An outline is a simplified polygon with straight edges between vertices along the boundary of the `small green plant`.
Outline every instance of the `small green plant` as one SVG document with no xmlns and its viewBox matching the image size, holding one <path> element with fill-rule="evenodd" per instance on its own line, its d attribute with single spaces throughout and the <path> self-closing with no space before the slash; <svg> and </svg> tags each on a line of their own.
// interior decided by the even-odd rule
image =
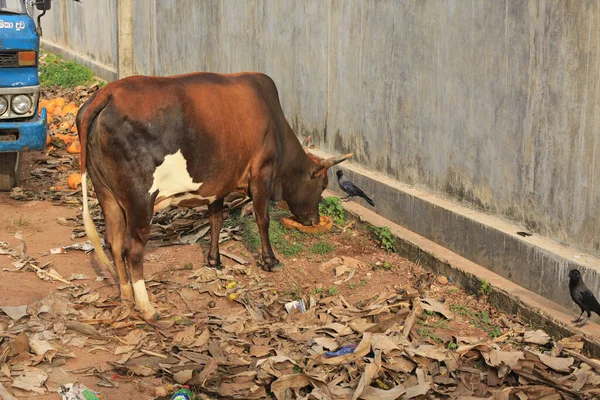
<svg viewBox="0 0 600 400">
<path fill-rule="evenodd" d="M 19 219 L 12 218 L 12 224 L 15 226 L 20 227 L 27 226 L 29 225 L 29 221 L 28 218 L 22 215 L 17 218 Z"/>
<path fill-rule="evenodd" d="M 471 310 L 467 307 L 463 305 L 453 304 L 449 306 L 450 310 L 458 314 L 463 316 L 466 315 L 471 315 L 473 314 Z"/>
<path fill-rule="evenodd" d="M 177 325 L 191 326 L 194 323 L 189 318 L 185 317 L 178 317 L 174 319 L 174 324 Z"/>
<path fill-rule="evenodd" d="M 335 196 L 324 198 L 319 205 L 319 213 L 328 216 L 332 218 L 335 223 L 342 224 L 344 217 L 344 211 L 342 203 L 340 199 Z"/>
<path fill-rule="evenodd" d="M 443 342 L 434 332 L 425 325 L 426 326 L 420 326 L 417 330 L 417 334 L 422 337 L 427 337 L 436 342 L 441 343 Z"/>
<path fill-rule="evenodd" d="M 39 65 L 40 77 L 40 82 L 43 87 L 50 86 L 60 86 L 64 88 L 72 88 L 81 85 L 86 85 L 91 84 L 94 80 L 94 73 L 89 69 L 81 65 L 74 61 L 70 61 L 64 60 L 59 56 L 48 53 L 44 53 Z"/>
<path fill-rule="evenodd" d="M 389 252 L 395 252 L 397 251 L 394 239 L 389 228 L 387 227 L 381 227 L 373 226 L 371 229 L 372 235 L 379 243 L 382 248 Z"/>
<path fill-rule="evenodd" d="M 486 280 L 488 279 L 483 279 L 482 283 L 481 281 L 481 286 L 479 290 L 479 295 L 482 296 L 488 296 L 490 295 L 492 291 L 492 287 L 490 283 Z"/>
<path fill-rule="evenodd" d="M 295 300 L 299 300 L 300 299 L 302 294 L 301 292 L 301 288 L 296 284 L 294 284 L 293 287 L 288 290 L 287 293 L 290 296 Z"/>
<path fill-rule="evenodd" d="M 451 350 L 455 350 L 459 347 L 458 346 L 455 342 L 449 342 L 447 346 L 448 349 Z"/>
<path fill-rule="evenodd" d="M 471 323 L 475 326 L 484 331 L 488 334 L 490 338 L 500 337 L 502 333 L 499 327 L 493 323 L 487 311 L 482 311 L 477 313 L 473 313 Z"/>
<path fill-rule="evenodd" d="M 372 263 L 371 266 L 373 271 L 380 270 L 390 271 L 393 269 L 393 265 L 389 262 L 385 261 L 383 264 L 379 262 L 377 263 Z"/>
<path fill-rule="evenodd" d="M 298 255 L 304 251 L 304 245 L 298 242 L 302 237 L 302 233 L 295 231 L 288 232 L 283 226 L 280 221 L 274 221 L 272 220 L 269 227 L 269 234 L 270 242 L 276 250 L 285 256 L 290 257 Z M 239 223 L 241 230 L 241 234 L 244 244 L 252 251 L 258 251 L 261 246 L 260 236 L 257 225 L 253 218 L 240 218 Z M 294 240 L 289 240 L 289 238 Z"/>
<path fill-rule="evenodd" d="M 494 326 L 493 328 L 488 334 L 490 338 L 496 338 L 502 335 L 502 333 L 499 327 L 498 326 Z"/>
<path fill-rule="evenodd" d="M 296 366 L 295 365 L 292 369 L 292 370 L 294 374 L 298 374 L 302 373 L 302 369 L 300 367 Z"/>
<path fill-rule="evenodd" d="M 334 286 L 328 289 L 328 291 L 329 295 L 332 296 L 337 295 L 339 292 L 337 288 L 337 287 Z"/>
<path fill-rule="evenodd" d="M 358 287 L 366 286 L 366 285 L 368 282 L 366 278 L 362 278 L 359 283 L 356 283 L 348 284 L 348 288 L 350 289 L 354 289 Z"/>
<path fill-rule="evenodd" d="M 318 241 L 311 246 L 310 251 L 314 254 L 322 255 L 327 254 L 335 250 L 335 246 L 329 243 L 322 241 Z"/>
</svg>

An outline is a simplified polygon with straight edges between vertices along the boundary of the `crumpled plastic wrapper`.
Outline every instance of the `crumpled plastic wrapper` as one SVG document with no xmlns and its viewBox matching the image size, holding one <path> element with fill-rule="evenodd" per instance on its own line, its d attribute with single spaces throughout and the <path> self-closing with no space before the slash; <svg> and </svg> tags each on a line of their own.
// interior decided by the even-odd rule
<svg viewBox="0 0 600 400">
<path fill-rule="evenodd" d="M 71 384 L 67 384 L 59 386 L 58 393 L 60 395 L 62 400 L 107 400 L 102 394 L 93 391 L 82 384 L 77 385 Z"/>
</svg>

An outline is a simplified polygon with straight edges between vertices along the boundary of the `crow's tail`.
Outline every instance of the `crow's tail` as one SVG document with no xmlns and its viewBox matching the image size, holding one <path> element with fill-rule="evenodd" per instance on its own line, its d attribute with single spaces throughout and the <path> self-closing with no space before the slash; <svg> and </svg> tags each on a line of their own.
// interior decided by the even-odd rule
<svg viewBox="0 0 600 400">
<path fill-rule="evenodd" d="M 375 204 L 372 199 L 370 199 L 367 195 L 363 193 L 361 197 L 362 197 L 373 207 L 375 207 Z"/>
</svg>

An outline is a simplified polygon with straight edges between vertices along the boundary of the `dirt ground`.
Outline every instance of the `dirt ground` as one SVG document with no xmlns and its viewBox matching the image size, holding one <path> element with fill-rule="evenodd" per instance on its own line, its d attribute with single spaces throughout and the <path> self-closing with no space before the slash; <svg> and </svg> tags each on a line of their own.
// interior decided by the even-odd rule
<svg viewBox="0 0 600 400">
<path fill-rule="evenodd" d="M 397 255 L 383 252 L 366 232 L 349 228 L 346 232 L 327 234 L 326 241 L 334 245 L 336 250 L 322 256 L 311 253 L 290 257 L 277 254 L 286 267 L 281 273 L 264 273 L 252 262 L 247 268 L 251 269 L 274 290 L 299 297 L 321 290 L 341 295 L 351 304 L 372 298 L 385 291 L 393 291 L 397 288 L 410 288 L 417 277 L 427 271 Z M 109 298 L 118 299 L 118 287 L 105 281 L 96 282 L 93 278 L 97 276 L 108 276 L 95 257 L 76 250 L 70 250 L 65 254 L 49 254 L 51 249 L 79 242 L 71 239 L 73 228 L 57 222 L 59 218 L 74 218 L 78 213 L 78 205 L 56 205 L 49 201 L 15 201 L 4 192 L 0 196 L 0 240 L 14 247 L 19 245 L 14 233 L 20 232 L 26 244 L 26 253 L 34 256 L 43 264 L 50 262 L 53 268 L 64 277 L 82 273 L 91 279 L 77 282 Z M 145 276 L 148 277 L 162 273 L 167 275 L 170 282 L 184 285 L 190 272 L 183 267 L 191 263 L 195 268 L 203 265 L 207 244 L 161 247 L 150 241 L 146 251 Z M 0 306 L 13 306 L 28 305 L 41 300 L 64 284 L 42 280 L 33 271 L 15 271 L 9 258 L 0 258 L 0 280 L 2 287 L 0 294 Z M 96 386 L 97 376 L 78 376 L 78 381 L 105 394 L 108 399 L 154 399 L 154 394 L 141 392 L 134 379 L 130 381 L 119 378 L 117 382 L 119 387 L 115 389 Z M 451 285 L 434 285 L 429 289 L 447 300 L 449 304 L 467 305 L 472 310 L 487 310 L 494 313 L 486 303 L 464 293 Z M 102 365 L 108 361 L 118 361 L 121 357 L 102 350 L 90 353 L 88 349 L 75 349 L 76 358 L 69 359 L 62 369 L 75 370 L 90 366 Z M 344 255 L 363 262 L 352 279 L 341 285 L 335 285 L 336 278 L 330 269 L 322 267 L 322 263 Z M 488 333 L 469 324 L 465 321 L 456 320 L 445 326 L 431 329 L 431 336 L 450 340 L 457 331 L 463 336 L 487 338 Z M 196 309 L 209 309 L 210 300 L 218 301 L 210 313 L 217 314 L 237 313 L 244 308 L 238 304 L 206 294 L 198 294 L 187 300 Z M 166 318 L 185 318 L 191 314 L 179 295 L 167 294 L 165 300 L 170 307 L 162 316 Z M 21 178 L 27 178 L 30 171 L 34 169 L 36 161 L 46 157 L 43 152 L 33 152 L 26 155 Z M 242 242 L 230 241 L 221 246 L 224 250 L 238 254 L 248 251 Z M 389 270 L 371 268 L 369 264 L 388 261 L 391 265 Z M 322 239 L 306 237 L 303 241 L 308 246 Z M 25 183 L 24 189 L 35 192 L 42 189 Z M 58 394 L 49 394 L 38 399 L 59 399 Z M 237 265 L 234 261 L 222 257 L 224 265 Z M 160 386 L 164 380 L 156 379 L 150 384 Z M 437 317 L 431 316 L 430 320 L 439 321 Z"/>
<path fill-rule="evenodd" d="M 245 265 L 223 256 L 224 271 L 203 268 L 207 234 L 195 244 L 163 245 L 160 240 L 151 240 L 146 249 L 144 271 L 151 298 L 162 316 L 156 324 L 145 323 L 135 311 L 119 302 L 117 286 L 94 254 L 70 248 L 66 253 L 51 254 L 49 250 L 86 241 L 81 235 L 80 194 L 68 188 L 66 178 L 78 168 L 78 156 L 59 149 L 26 153 L 21 174 L 23 191 L 0 194 L 0 242 L 6 243 L 0 259 L 0 307 L 28 306 L 27 315 L 15 320 L 0 312 L 0 382 L 19 398 L 35 395 L 40 399 L 60 399 L 59 394 L 47 392 L 61 384 L 75 381 L 103 394 L 106 399 L 154 399 L 167 394 L 186 382 L 205 398 L 350 398 L 359 391 L 362 398 L 493 398 L 507 398 L 592 398 L 600 379 L 580 358 L 564 357 L 563 349 L 581 350 L 578 338 L 556 343 L 539 331 L 493 309 L 487 302 L 484 287 L 480 295 L 468 295 L 443 277 L 438 277 L 394 253 L 384 251 L 370 233 L 343 222 L 323 236 L 306 235 L 283 229 L 278 221 L 285 212 L 275 207 L 272 217 L 275 253 L 285 266 L 281 273 L 265 273 L 256 266 L 256 230 L 252 215 L 242 216 L 239 209 L 231 212 L 223 231 L 221 249 L 247 261 Z M 156 226 L 156 236 L 182 237 L 174 227 L 188 223 L 184 214 L 177 215 Z M 322 353 L 350 344 L 359 345 L 353 353 L 327 359 Z M 285 310 L 286 303 L 301 299 L 306 302 L 306 313 Z M 29 337 L 29 344 L 14 352 L 21 331 Z M 31 377 L 23 384 L 14 385 L 20 378 Z M 103 228 L 96 208 L 96 225 Z"/>
</svg>

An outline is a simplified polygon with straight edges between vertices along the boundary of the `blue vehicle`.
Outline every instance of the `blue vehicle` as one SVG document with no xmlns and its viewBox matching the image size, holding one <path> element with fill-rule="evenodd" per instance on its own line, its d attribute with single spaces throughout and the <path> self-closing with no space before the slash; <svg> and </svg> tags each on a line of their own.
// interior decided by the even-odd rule
<svg viewBox="0 0 600 400">
<path fill-rule="evenodd" d="M 21 162 L 21 153 L 30 150 L 44 150 L 47 131 L 47 119 L 45 107 L 38 117 L 38 106 L 40 90 L 38 70 L 39 45 L 41 32 L 40 19 L 51 6 L 51 0 L 29 1 L 29 8 L 23 0 L 0 0 L 0 191 L 9 191 L 18 184 L 18 178 Z M 33 6 L 42 11 L 37 18 L 37 26 L 33 18 Z"/>
</svg>

